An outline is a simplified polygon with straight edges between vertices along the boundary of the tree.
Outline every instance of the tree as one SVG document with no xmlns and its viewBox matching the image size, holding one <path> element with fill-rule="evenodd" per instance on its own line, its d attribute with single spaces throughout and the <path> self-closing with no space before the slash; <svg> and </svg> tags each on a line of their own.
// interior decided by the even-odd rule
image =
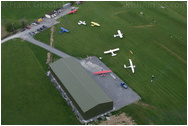
<svg viewBox="0 0 188 126">
<path fill-rule="evenodd" d="M 14 30 L 13 27 L 11 23 L 8 23 L 5 25 L 6 31 L 11 32 L 15 31 Z"/>
<path fill-rule="evenodd" d="M 21 26 L 24 28 L 26 25 L 25 21 L 21 21 Z"/>
</svg>

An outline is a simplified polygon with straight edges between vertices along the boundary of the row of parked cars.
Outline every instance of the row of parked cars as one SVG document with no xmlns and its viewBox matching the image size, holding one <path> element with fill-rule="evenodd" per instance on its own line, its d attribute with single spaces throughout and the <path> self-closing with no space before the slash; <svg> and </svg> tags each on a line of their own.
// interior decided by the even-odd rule
<svg viewBox="0 0 188 126">
<path fill-rule="evenodd" d="M 33 36 L 38 33 L 39 33 L 49 27 L 45 26 L 44 24 L 42 27 L 33 32 L 34 31 L 29 32 L 30 35 Z"/>
<path fill-rule="evenodd" d="M 27 29 L 32 29 L 28 26 L 24 27 L 26 28 L 21 29 L 21 32 L 25 31 Z M 39 24 L 41 24 L 37 21 L 36 21 L 32 23 L 32 25 L 36 25 L 35 26 Z"/>
</svg>

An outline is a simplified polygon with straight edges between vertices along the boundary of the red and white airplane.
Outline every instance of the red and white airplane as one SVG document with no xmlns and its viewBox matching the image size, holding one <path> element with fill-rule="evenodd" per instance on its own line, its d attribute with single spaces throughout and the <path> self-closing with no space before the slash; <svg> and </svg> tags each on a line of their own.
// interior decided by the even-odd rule
<svg viewBox="0 0 188 126">
<path fill-rule="evenodd" d="M 134 72 L 134 68 L 137 66 L 133 65 L 131 58 L 130 60 L 129 58 L 130 66 L 126 66 L 124 63 L 124 68 L 131 68 L 133 74 Z"/>
<path fill-rule="evenodd" d="M 73 15 L 77 10 L 78 9 L 73 10 L 67 13 L 70 14 L 72 13 Z"/>
<path fill-rule="evenodd" d="M 108 71 L 102 71 L 94 72 L 94 74 L 101 74 L 101 76 L 105 76 L 105 73 L 109 73 L 113 71 L 109 70 L 106 70 Z"/>
</svg>

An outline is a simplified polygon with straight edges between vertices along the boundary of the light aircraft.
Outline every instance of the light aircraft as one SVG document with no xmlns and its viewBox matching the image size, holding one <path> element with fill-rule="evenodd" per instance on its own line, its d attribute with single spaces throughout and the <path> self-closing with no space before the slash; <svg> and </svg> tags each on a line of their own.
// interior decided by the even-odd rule
<svg viewBox="0 0 188 126">
<path fill-rule="evenodd" d="M 102 71 L 94 72 L 94 74 L 101 74 L 101 76 L 105 76 L 105 73 L 109 73 L 113 71 L 109 70 L 106 70 L 108 71 Z"/>
<path fill-rule="evenodd" d="M 60 33 L 65 32 L 70 32 L 68 30 L 62 27 L 61 26 L 62 31 L 60 31 Z"/>
<path fill-rule="evenodd" d="M 77 10 L 78 9 L 73 10 L 67 13 L 70 14 L 72 13 L 73 15 Z"/>
<path fill-rule="evenodd" d="M 134 72 L 134 68 L 137 66 L 133 65 L 131 58 L 130 60 L 129 58 L 130 66 L 126 66 L 124 63 L 124 68 L 131 68 L 133 74 Z"/>
<path fill-rule="evenodd" d="M 115 51 L 119 51 L 119 48 L 118 48 L 111 50 L 111 49 L 108 51 L 104 51 L 104 54 L 111 53 L 113 55 L 111 56 L 116 56 L 118 54 L 114 54 Z"/>
<path fill-rule="evenodd" d="M 120 36 L 118 37 L 123 38 L 123 32 L 122 34 L 120 30 L 116 31 L 118 32 L 118 34 L 113 36 L 115 37 Z"/>
<path fill-rule="evenodd" d="M 92 23 L 91 26 L 100 26 L 100 24 L 95 22 L 90 22 Z"/>
<path fill-rule="evenodd" d="M 86 25 L 86 22 L 84 21 L 80 21 L 79 20 L 78 25 L 82 25 L 80 24 Z"/>
</svg>

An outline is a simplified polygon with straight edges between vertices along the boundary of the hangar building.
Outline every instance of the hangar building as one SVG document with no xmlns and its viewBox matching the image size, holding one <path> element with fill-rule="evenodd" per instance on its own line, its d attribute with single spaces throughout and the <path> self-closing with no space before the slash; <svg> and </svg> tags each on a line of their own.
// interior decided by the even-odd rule
<svg viewBox="0 0 188 126">
<path fill-rule="evenodd" d="M 84 119 L 87 120 L 100 114 L 104 113 L 113 109 L 113 101 L 101 88 L 88 74 L 85 70 L 81 65 L 81 64 L 77 62 L 75 58 L 69 57 L 71 58 L 63 58 L 58 60 L 51 64 L 50 65 L 50 70 L 53 75 L 62 88 L 66 93 L 73 103 Z"/>
</svg>

